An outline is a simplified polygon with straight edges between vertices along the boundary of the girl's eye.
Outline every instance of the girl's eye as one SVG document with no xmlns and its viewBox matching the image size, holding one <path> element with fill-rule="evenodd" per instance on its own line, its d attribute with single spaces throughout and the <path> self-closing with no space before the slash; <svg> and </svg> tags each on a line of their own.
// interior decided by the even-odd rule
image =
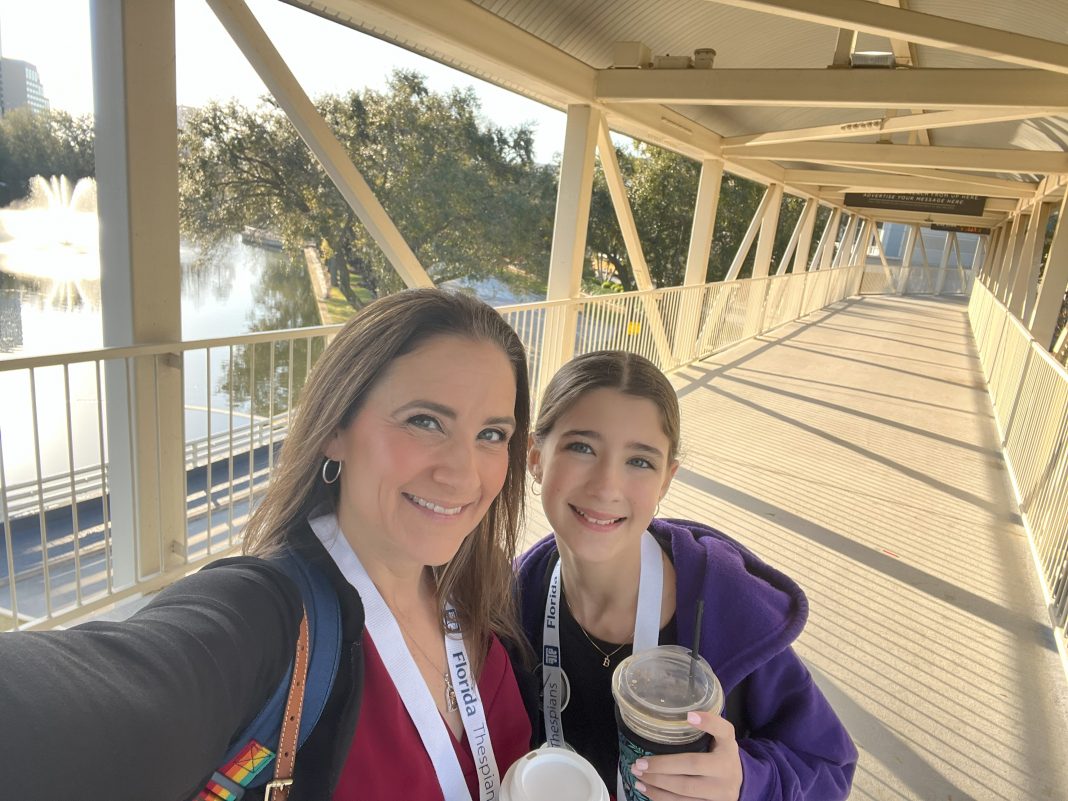
<svg viewBox="0 0 1068 801">
<path fill-rule="evenodd" d="M 644 458 L 640 457 L 634 457 L 628 461 L 628 464 L 644 469 L 648 469 L 652 470 L 656 468 L 651 462 Z"/>
<path fill-rule="evenodd" d="M 443 431 L 439 421 L 431 415 L 419 414 L 408 418 L 407 423 L 415 427 L 432 431 Z"/>
<path fill-rule="evenodd" d="M 478 436 L 478 439 L 495 443 L 499 443 L 508 442 L 509 436 L 507 432 L 503 430 L 494 428 L 489 428 L 481 431 Z"/>
<path fill-rule="evenodd" d="M 593 448 L 587 443 L 579 441 L 570 443 L 565 446 L 565 450 L 571 451 L 584 454 L 593 454 Z"/>
</svg>

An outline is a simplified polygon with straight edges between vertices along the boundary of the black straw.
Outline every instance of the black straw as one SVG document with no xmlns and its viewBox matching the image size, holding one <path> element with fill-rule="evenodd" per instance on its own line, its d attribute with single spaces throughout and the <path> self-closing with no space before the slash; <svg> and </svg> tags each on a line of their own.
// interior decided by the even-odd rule
<svg viewBox="0 0 1068 801">
<path fill-rule="evenodd" d="M 689 686 L 692 694 L 699 649 L 701 634 L 701 629 L 704 607 L 704 598 L 698 600 L 696 617 L 692 641 L 690 669 L 689 670 Z"/>
</svg>

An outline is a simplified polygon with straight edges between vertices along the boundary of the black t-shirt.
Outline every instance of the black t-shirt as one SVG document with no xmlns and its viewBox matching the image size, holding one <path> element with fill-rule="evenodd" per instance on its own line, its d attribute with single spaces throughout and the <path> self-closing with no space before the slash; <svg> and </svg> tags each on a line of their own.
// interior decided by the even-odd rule
<svg viewBox="0 0 1068 801">
<path fill-rule="evenodd" d="M 582 631 L 565 603 L 561 603 L 560 636 L 562 652 L 562 666 L 569 680 L 571 691 L 570 698 L 562 714 L 565 741 L 593 764 L 608 788 L 611 796 L 615 797 L 618 754 L 618 746 L 614 717 L 614 701 L 611 690 L 611 678 L 616 666 L 632 653 L 632 644 L 609 643 L 593 637 L 599 652 Z M 659 640 L 660 645 L 677 644 L 676 616 L 672 617 L 660 631 Z M 603 665 L 605 654 L 609 654 L 609 667 Z"/>
</svg>

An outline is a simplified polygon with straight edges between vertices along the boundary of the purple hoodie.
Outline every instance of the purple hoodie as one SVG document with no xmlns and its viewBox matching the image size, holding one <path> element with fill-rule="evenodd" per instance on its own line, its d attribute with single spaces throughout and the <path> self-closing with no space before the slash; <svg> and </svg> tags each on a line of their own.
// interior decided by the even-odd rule
<svg viewBox="0 0 1068 801">
<path fill-rule="evenodd" d="M 654 519 L 649 530 L 661 540 L 669 539 L 676 576 L 678 645 L 691 647 L 697 598 L 705 598 L 705 612 L 702 624 L 701 653 L 718 676 L 727 694 L 746 678 L 743 707 L 750 731 L 739 742 L 744 777 L 739 801 L 833 801 L 848 797 L 858 754 L 846 730 L 790 645 L 803 629 L 809 611 L 806 596 L 793 580 L 761 560 L 745 547 L 712 528 L 691 521 Z M 553 534 L 535 544 L 519 561 L 522 624 L 529 639 L 537 646 L 541 640 L 545 600 L 545 574 L 557 550 Z"/>
</svg>

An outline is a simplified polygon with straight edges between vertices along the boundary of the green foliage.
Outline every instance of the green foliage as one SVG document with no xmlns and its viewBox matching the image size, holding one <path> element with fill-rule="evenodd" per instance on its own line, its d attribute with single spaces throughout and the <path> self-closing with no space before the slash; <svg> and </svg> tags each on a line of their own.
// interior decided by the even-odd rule
<svg viewBox="0 0 1068 801">
<path fill-rule="evenodd" d="M 636 143 L 633 148 L 615 148 L 645 258 L 654 284 L 661 287 L 681 284 L 684 278 L 694 206 L 700 174 L 700 165 L 691 159 L 651 145 Z M 724 173 L 706 281 L 719 281 L 725 276 L 764 191 L 762 185 L 729 173 Z M 625 289 L 636 289 L 636 284 L 602 170 L 599 165 L 595 171 L 588 242 L 591 251 L 601 254 L 614 266 Z M 785 198 L 775 251 L 776 264 L 787 243 L 803 203 L 798 198 Z M 746 263 L 753 263 L 751 254 Z"/>
<path fill-rule="evenodd" d="M 34 176 L 66 175 L 74 183 L 80 178 L 95 175 L 93 122 L 90 116 L 74 117 L 63 111 L 34 112 L 27 108 L 18 108 L 0 117 L 0 207 L 28 196 L 28 180 Z"/>
<path fill-rule="evenodd" d="M 547 275 L 555 186 L 554 172 L 533 162 L 533 137 L 530 128 L 502 129 L 483 120 L 474 91 L 430 92 L 422 75 L 397 70 L 382 92 L 369 89 L 320 98 L 319 110 L 420 261 L 437 282 L 460 277 L 499 274 L 511 266 L 543 278 Z M 317 243 L 335 283 L 353 307 L 361 306 L 360 285 L 376 296 L 401 288 L 400 279 L 278 107 L 266 100 L 255 110 L 235 104 L 212 104 L 192 114 L 181 134 L 180 207 L 185 234 L 203 242 L 214 242 L 247 226 L 277 230 L 291 246 Z"/>
</svg>

